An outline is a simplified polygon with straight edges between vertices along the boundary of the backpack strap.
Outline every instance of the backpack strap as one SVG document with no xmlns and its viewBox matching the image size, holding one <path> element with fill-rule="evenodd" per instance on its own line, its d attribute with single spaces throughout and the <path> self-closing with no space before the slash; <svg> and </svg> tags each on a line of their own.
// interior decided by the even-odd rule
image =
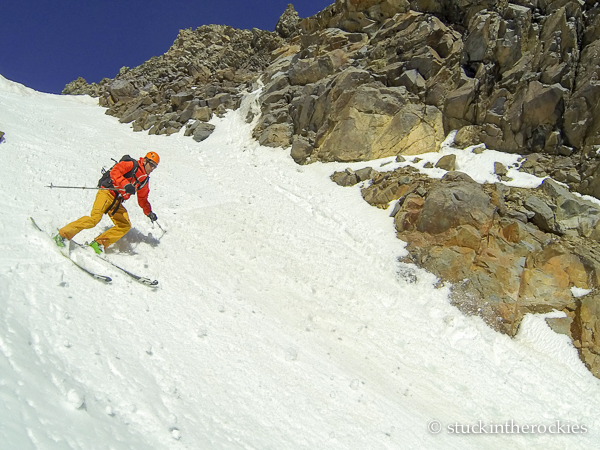
<svg viewBox="0 0 600 450">
<path fill-rule="evenodd" d="M 122 202 L 122 196 L 117 192 L 114 193 L 116 194 L 114 197 L 112 202 L 109 207 L 108 207 L 104 213 L 111 217 L 116 213 L 120 206 Z"/>
<path fill-rule="evenodd" d="M 125 160 L 125 161 L 129 161 L 133 162 L 133 168 L 124 174 L 122 175 L 126 178 L 135 178 L 137 182 L 137 177 L 135 176 L 139 167 L 139 163 L 135 160 L 133 158 Z M 120 160 L 123 161 L 124 159 Z"/>
</svg>

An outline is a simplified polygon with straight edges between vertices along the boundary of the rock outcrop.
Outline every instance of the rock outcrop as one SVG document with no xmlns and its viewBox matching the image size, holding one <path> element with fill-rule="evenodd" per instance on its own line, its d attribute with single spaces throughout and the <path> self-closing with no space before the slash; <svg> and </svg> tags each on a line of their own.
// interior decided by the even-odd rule
<svg viewBox="0 0 600 450">
<path fill-rule="evenodd" d="M 600 339 L 597 311 L 600 299 L 597 293 L 600 282 L 600 205 L 575 195 L 563 186 L 547 178 L 538 189 L 511 188 L 499 183 L 487 185 L 477 184 L 465 173 L 450 171 L 439 180 L 431 179 L 408 165 L 390 172 L 380 173 L 369 168 L 354 172 L 349 169 L 334 174 L 331 179 L 344 187 L 367 181 L 362 189 L 364 199 L 374 206 L 392 211 L 398 238 L 406 241 L 409 254 L 404 261 L 418 265 L 437 275 L 442 282 L 452 282 L 452 300 L 464 313 L 480 315 L 495 330 L 514 336 L 524 314 L 564 311 L 566 318 L 548 321 L 552 328 L 571 337 L 584 362 L 596 376 L 600 376 Z M 589 293 L 581 298 L 575 296 L 573 289 Z"/>
<path fill-rule="evenodd" d="M 196 139 L 211 129 L 200 123 L 209 121 L 213 114 L 221 115 L 228 109 L 234 109 L 238 106 L 243 92 L 251 90 L 270 60 L 271 52 L 283 44 L 283 39 L 276 33 L 256 29 L 250 30 L 238 30 L 227 26 L 211 25 L 192 30 L 181 30 L 172 47 L 163 55 L 155 57 L 138 67 L 131 69 L 123 67 L 115 79 L 103 79 L 100 83 L 88 85 L 81 77 L 65 87 L 63 94 L 87 94 L 98 97 L 101 105 L 107 107 L 107 114 L 116 116 L 124 123 L 133 123 L 134 131 L 147 131 L 151 134 L 174 134 L 190 121 L 195 122 L 185 130 Z"/>
<path fill-rule="evenodd" d="M 318 14 L 302 20 L 284 47 L 273 53 L 273 60 L 263 77 L 270 94 L 262 99 L 263 116 L 254 135 L 259 136 L 270 126 L 287 129 L 286 139 L 270 143 L 275 146 L 302 142 L 302 152 L 293 152 L 298 163 L 314 161 L 357 161 L 405 153 L 410 154 L 438 150 L 442 137 L 452 130 L 458 129 L 465 145 L 482 142 L 496 150 L 522 154 L 537 153 L 549 158 L 573 158 L 568 170 L 559 174 L 560 180 L 583 194 L 600 196 L 597 149 L 600 144 L 600 126 L 594 118 L 599 104 L 596 83 L 600 70 L 597 56 L 600 45 L 598 26 L 600 9 L 592 1 L 559 0 L 551 2 L 532 0 L 509 2 L 505 0 L 432 2 L 427 0 L 338 1 Z M 344 145 L 335 145 L 343 134 Z"/>
<path fill-rule="evenodd" d="M 402 154 L 416 154 L 438 150 L 445 136 L 441 101 L 425 101 L 427 86 L 438 86 L 447 73 L 442 66 L 458 66 L 461 56 L 460 35 L 447 27 L 437 17 L 408 11 L 408 5 L 395 7 L 389 3 L 378 18 L 385 23 L 365 20 L 362 13 L 357 15 L 348 11 L 334 15 L 336 4 L 318 15 L 301 22 L 302 33 L 293 37 L 287 45 L 274 54 L 274 60 L 265 72 L 265 93 L 261 99 L 262 117 L 254 134 L 258 136 L 270 127 L 283 123 L 292 133 L 288 145 L 292 145 L 298 140 L 303 141 L 303 151 L 293 156 L 299 164 L 314 161 L 361 161 Z M 343 28 L 333 28 L 346 16 L 363 18 L 358 23 L 343 22 Z M 441 93 L 436 90 L 437 94 L 430 94 L 429 100 Z M 424 40 L 429 50 L 422 50 Z M 338 145 L 343 136 L 344 146 Z M 360 24 L 369 25 L 365 30 Z"/>
</svg>

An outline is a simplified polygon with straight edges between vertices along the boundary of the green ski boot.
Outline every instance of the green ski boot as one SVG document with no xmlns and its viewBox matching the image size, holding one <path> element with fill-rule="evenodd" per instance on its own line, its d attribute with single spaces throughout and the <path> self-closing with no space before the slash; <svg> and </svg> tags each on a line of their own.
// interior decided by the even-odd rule
<svg viewBox="0 0 600 450">
<path fill-rule="evenodd" d="M 61 235 L 57 233 L 53 238 L 53 239 L 58 247 L 63 248 L 67 247 L 66 246 L 66 238 L 62 237 Z"/>
<path fill-rule="evenodd" d="M 101 254 L 104 250 L 104 246 L 95 241 L 92 241 L 89 245 L 95 252 L 97 254 Z"/>
</svg>

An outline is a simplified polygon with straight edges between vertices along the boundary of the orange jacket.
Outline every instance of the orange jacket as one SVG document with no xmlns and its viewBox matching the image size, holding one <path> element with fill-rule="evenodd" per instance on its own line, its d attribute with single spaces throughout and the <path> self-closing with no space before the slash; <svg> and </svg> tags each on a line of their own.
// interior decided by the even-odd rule
<svg viewBox="0 0 600 450">
<path fill-rule="evenodd" d="M 146 172 L 144 166 L 144 158 L 140 158 L 138 161 L 138 169 L 135 175 L 129 178 L 125 178 L 123 175 L 132 170 L 134 165 L 133 161 L 122 161 L 116 164 L 111 170 L 110 175 L 114 187 L 117 188 L 124 201 L 130 198 L 130 194 L 127 194 L 124 190 L 125 185 L 130 183 L 135 187 L 139 206 L 141 207 L 145 215 L 148 215 L 152 210 L 151 206 L 147 199 L 149 192 L 149 176 Z"/>
</svg>

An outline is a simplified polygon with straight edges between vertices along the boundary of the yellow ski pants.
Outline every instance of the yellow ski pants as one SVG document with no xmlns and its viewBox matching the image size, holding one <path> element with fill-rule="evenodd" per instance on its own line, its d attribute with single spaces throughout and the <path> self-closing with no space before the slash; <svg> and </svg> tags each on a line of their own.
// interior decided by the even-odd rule
<svg viewBox="0 0 600 450">
<path fill-rule="evenodd" d="M 59 234 L 63 237 L 70 240 L 82 230 L 95 227 L 100 221 L 102 216 L 113 203 L 114 197 L 109 190 L 98 190 L 91 212 L 89 216 L 84 216 L 60 229 Z M 131 223 L 126 210 L 120 203 L 118 209 L 114 212 L 114 205 L 108 216 L 115 225 L 94 239 L 94 240 L 105 247 L 105 248 L 113 244 L 123 237 L 131 229 Z"/>
</svg>

